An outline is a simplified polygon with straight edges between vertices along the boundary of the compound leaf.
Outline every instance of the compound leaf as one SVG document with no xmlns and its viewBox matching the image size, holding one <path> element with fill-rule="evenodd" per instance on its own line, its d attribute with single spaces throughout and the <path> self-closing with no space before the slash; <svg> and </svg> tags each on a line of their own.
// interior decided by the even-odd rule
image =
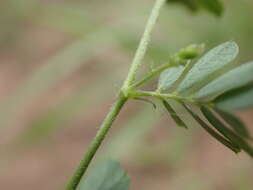
<svg viewBox="0 0 253 190">
<path fill-rule="evenodd" d="M 231 127 L 233 127 L 234 131 L 239 135 L 246 138 L 250 138 L 250 135 L 248 130 L 244 124 L 241 120 L 231 113 L 227 112 L 217 108 L 215 108 L 215 110 Z"/>
<path fill-rule="evenodd" d="M 163 90 L 167 89 L 172 86 L 174 82 L 178 79 L 183 72 L 184 70 L 184 66 L 180 66 L 182 65 L 176 67 L 172 67 L 168 69 L 161 73 L 159 80 L 158 87 L 158 89 Z"/>
<path fill-rule="evenodd" d="M 214 48 L 207 53 L 201 58 L 199 60 L 196 64 L 194 64 L 190 71 L 187 74 L 184 79 L 178 87 L 177 92 L 182 94 L 183 93 L 189 93 L 189 92 L 193 93 L 193 89 L 192 87 L 198 83 L 200 83 L 209 76 L 223 68 L 227 65 L 233 60 L 234 60 L 237 55 L 239 51 L 239 49 L 236 43 L 232 41 L 231 41 L 224 43 Z"/>
<path fill-rule="evenodd" d="M 185 108 L 195 120 L 199 123 L 201 127 L 205 130 L 213 137 L 218 141 L 230 149 L 234 152 L 236 153 L 240 152 L 240 148 L 229 140 L 225 138 L 218 133 L 214 130 L 205 122 L 195 113 L 189 108 L 184 104 L 183 105 Z"/>
<path fill-rule="evenodd" d="M 237 88 L 245 85 L 252 81 L 253 81 L 253 62 L 248 62 L 250 63 L 243 64 L 236 68 L 229 71 L 211 82 L 198 91 L 195 96 L 197 98 L 201 98 L 211 96 L 216 96 L 225 92 L 229 90 Z"/>
<path fill-rule="evenodd" d="M 126 173 L 122 170 L 119 163 L 115 161 L 104 161 L 93 168 L 93 169 L 89 174 L 89 175 L 84 177 L 80 183 L 78 190 L 128 190 L 129 188 L 129 182 L 130 182 L 129 178 Z"/>
<path fill-rule="evenodd" d="M 234 144 L 238 146 L 246 152 L 252 157 L 253 157 L 253 150 L 251 146 L 241 137 L 233 132 L 233 131 L 225 126 L 211 111 L 207 108 L 203 106 L 202 105 L 201 110 L 203 114 L 210 123 L 222 134 Z"/>
<path fill-rule="evenodd" d="M 228 91 L 225 93 L 217 97 L 214 101 L 215 105 L 219 108 L 223 110 L 235 110 L 248 108 L 253 106 L 253 83 L 252 83 L 245 86 L 235 89 Z"/>
<path fill-rule="evenodd" d="M 188 128 L 187 126 L 177 114 L 175 111 L 166 100 L 162 100 L 162 102 L 164 106 L 169 113 L 171 117 L 179 127 Z"/>
</svg>

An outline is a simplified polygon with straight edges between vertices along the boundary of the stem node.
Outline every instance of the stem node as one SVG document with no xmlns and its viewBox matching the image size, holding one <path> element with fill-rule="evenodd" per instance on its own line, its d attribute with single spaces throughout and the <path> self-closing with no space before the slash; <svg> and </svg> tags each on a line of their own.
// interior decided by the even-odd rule
<svg viewBox="0 0 253 190">
<path fill-rule="evenodd" d="M 95 154 L 100 146 L 113 123 L 126 101 L 131 97 L 131 86 L 135 78 L 137 71 L 140 66 L 146 52 L 149 43 L 151 39 L 151 34 L 157 21 L 160 11 L 166 0 L 156 0 L 155 4 L 153 8 L 140 43 L 134 58 L 127 77 L 121 89 L 118 97 L 115 103 L 112 107 L 110 111 L 107 115 L 91 144 L 88 148 L 86 153 L 75 173 L 71 179 L 66 189 L 67 190 L 76 190 L 80 182 Z"/>
</svg>

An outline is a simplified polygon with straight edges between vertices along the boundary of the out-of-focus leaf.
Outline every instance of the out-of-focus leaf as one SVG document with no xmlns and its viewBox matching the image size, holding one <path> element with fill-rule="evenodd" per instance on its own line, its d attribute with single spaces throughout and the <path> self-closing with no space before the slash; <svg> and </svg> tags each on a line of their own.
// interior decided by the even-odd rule
<svg viewBox="0 0 253 190">
<path fill-rule="evenodd" d="M 178 79 L 183 72 L 184 70 L 184 66 L 178 66 L 176 67 L 172 67 L 168 69 L 161 73 L 159 80 L 158 87 L 158 89 L 163 90 L 167 89 L 172 86 L 174 82 Z"/>
<path fill-rule="evenodd" d="M 243 137 L 250 138 L 250 135 L 248 130 L 244 124 L 241 120 L 231 113 L 227 112 L 217 108 L 215 108 L 215 111 L 234 129 L 236 133 Z"/>
<path fill-rule="evenodd" d="M 252 157 L 253 157 L 253 150 L 251 146 L 241 137 L 236 134 L 230 129 L 225 126 L 209 109 L 205 107 L 201 107 L 201 110 L 203 114 L 210 123 L 221 133 L 227 138 L 234 144 L 238 146 L 246 152 Z"/>
<path fill-rule="evenodd" d="M 239 49 L 236 43 L 231 41 L 229 41 L 218 46 L 211 50 L 201 58 L 200 59 L 196 64 L 195 63 L 189 72 L 188 72 L 184 79 L 178 87 L 176 91 L 181 94 L 185 93 L 189 94 L 194 92 L 195 88 L 193 88 L 194 84 L 195 86 L 199 83 L 200 83 L 209 76 L 213 74 L 214 72 L 218 71 L 230 63 L 237 55 L 239 51 Z"/>
<path fill-rule="evenodd" d="M 126 173 L 121 168 L 119 163 L 115 161 L 104 161 L 93 168 L 88 175 L 88 176 L 83 177 L 78 188 L 76 189 L 81 190 L 128 190 L 129 186 L 130 180 Z"/>
<path fill-rule="evenodd" d="M 168 102 L 164 100 L 162 100 L 162 102 L 164 106 L 169 113 L 171 117 L 179 127 L 188 128 L 187 126 L 181 119 L 177 114 L 174 109 L 170 106 Z"/>
<path fill-rule="evenodd" d="M 232 90 L 229 91 L 217 97 L 214 101 L 214 102 L 218 108 L 225 110 L 232 110 L 243 109 L 248 108 L 253 106 L 253 83 L 243 87 Z"/>
<path fill-rule="evenodd" d="M 221 16 L 224 10 L 222 3 L 221 4 L 220 0 L 197 0 L 199 4 L 212 13 L 218 16 Z"/>
<path fill-rule="evenodd" d="M 199 8 L 198 3 L 197 5 L 196 0 L 167 0 L 168 3 L 179 3 L 186 6 L 188 8 L 192 11 L 197 11 Z"/>
<path fill-rule="evenodd" d="M 184 5 L 192 11 L 196 11 L 200 9 L 202 7 L 206 9 L 208 11 L 216 15 L 217 16 L 221 16 L 221 15 L 223 11 L 223 7 L 222 3 L 218 0 L 167 0 L 168 3 L 172 2 L 173 3 L 180 3 Z"/>
<path fill-rule="evenodd" d="M 214 130 L 207 124 L 195 113 L 189 108 L 184 104 L 183 105 L 185 108 L 195 120 L 199 123 L 201 127 L 205 130 L 213 137 L 218 141 L 230 149 L 234 152 L 236 153 L 240 152 L 240 148 L 229 140 L 225 138 L 218 133 Z"/>
<path fill-rule="evenodd" d="M 252 81 L 253 81 L 253 62 L 248 62 L 250 63 L 244 64 L 224 74 L 218 78 L 214 80 L 204 87 L 198 92 L 196 93 L 195 97 L 200 98 L 217 95 L 217 94 L 221 94 L 229 90 L 237 88 L 243 86 Z"/>
</svg>

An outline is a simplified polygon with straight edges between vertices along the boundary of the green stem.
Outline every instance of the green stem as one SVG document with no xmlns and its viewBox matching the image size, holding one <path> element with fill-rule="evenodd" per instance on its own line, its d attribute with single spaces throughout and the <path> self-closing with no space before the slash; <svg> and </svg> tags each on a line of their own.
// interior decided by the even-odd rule
<svg viewBox="0 0 253 190">
<path fill-rule="evenodd" d="M 158 74 L 159 74 L 163 71 L 173 66 L 175 66 L 178 64 L 169 63 L 168 64 L 164 64 L 155 69 L 149 73 L 148 74 L 148 75 L 144 77 L 144 78 L 137 82 L 131 85 L 129 88 L 129 89 L 133 90 L 131 89 L 136 89 L 138 87 L 142 85 L 151 79 Z"/>
<path fill-rule="evenodd" d="M 136 98 L 145 96 L 148 97 L 152 97 L 164 99 L 171 99 L 180 100 L 182 99 L 177 96 L 172 94 L 164 94 L 156 92 L 148 91 L 136 90 L 132 90 L 134 91 L 129 92 L 130 96 L 130 98 Z"/>
<path fill-rule="evenodd" d="M 127 92 L 130 85 L 131 85 L 135 78 L 137 71 L 141 64 L 147 50 L 149 42 L 150 42 L 151 38 L 151 34 L 157 21 L 160 11 L 166 0 L 156 0 L 155 4 L 153 8 L 149 19 L 147 24 L 143 35 L 137 50 L 135 55 L 131 66 L 127 77 L 125 81 L 122 89 Z"/>
<path fill-rule="evenodd" d="M 94 156 L 101 144 L 109 130 L 113 122 L 119 113 L 125 103 L 129 97 L 129 87 L 133 82 L 135 78 L 138 69 L 141 64 L 147 50 L 148 45 L 151 39 L 151 34 L 156 23 L 161 9 L 164 4 L 166 0 L 156 0 L 155 4 L 152 10 L 151 15 L 146 26 L 145 30 L 139 45 L 132 63 L 127 77 L 124 83 L 120 94 L 111 110 L 105 119 L 87 151 L 84 157 L 76 171 L 74 175 L 71 179 L 66 189 L 67 190 L 76 190 L 77 187 L 82 177 L 85 173 L 88 167 Z"/>
<path fill-rule="evenodd" d="M 194 104 L 199 106 L 203 105 L 205 106 L 212 107 L 213 105 L 213 103 L 209 101 L 203 102 L 201 102 L 197 100 L 190 98 L 192 97 L 187 97 L 179 96 L 174 94 L 168 93 L 161 93 L 158 91 L 152 92 L 154 91 L 133 90 L 129 92 L 129 98 L 133 98 L 134 99 L 144 97 L 154 97 L 163 100 L 170 99 L 175 100 L 181 102 L 186 102 Z"/>
<path fill-rule="evenodd" d="M 83 161 L 82 159 L 79 165 L 79 166 L 75 172 L 75 173 L 71 179 L 66 189 L 67 190 L 75 190 L 77 187 L 82 177 L 86 171 L 95 154 L 100 146 L 105 137 L 113 123 L 123 106 L 127 100 L 128 99 L 121 94 L 120 94 L 115 103 L 112 107 L 101 126 L 92 142 L 87 151 L 85 155 Z"/>
<path fill-rule="evenodd" d="M 198 103 L 196 102 L 192 99 L 185 97 L 181 97 L 173 94 L 156 92 L 149 91 L 135 90 L 134 90 L 129 92 L 129 98 L 137 98 L 145 96 L 148 97 L 153 97 L 161 99 L 171 99 L 179 101 L 185 101 L 193 103 Z"/>
</svg>

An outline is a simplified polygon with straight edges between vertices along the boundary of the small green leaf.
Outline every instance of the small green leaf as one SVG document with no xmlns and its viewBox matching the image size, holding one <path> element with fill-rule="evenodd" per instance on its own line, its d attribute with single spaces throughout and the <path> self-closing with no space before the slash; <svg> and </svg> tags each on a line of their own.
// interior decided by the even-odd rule
<svg viewBox="0 0 253 190">
<path fill-rule="evenodd" d="M 199 56 L 204 52 L 205 46 L 204 44 L 191 44 L 181 49 L 174 55 L 170 57 L 170 62 L 174 64 L 176 66 L 167 69 L 161 73 L 159 80 L 158 87 L 160 91 L 166 90 L 172 87 L 176 87 L 173 85 L 177 82 L 181 82 L 177 80 L 181 77 L 182 73 L 187 73 L 188 71 L 192 66 L 191 61 Z M 190 68 L 189 67 L 190 64 Z"/>
<path fill-rule="evenodd" d="M 192 87 L 198 83 L 200 83 L 209 76 L 213 74 L 214 72 L 218 71 L 227 65 L 233 60 L 234 60 L 237 55 L 239 51 L 239 49 L 236 43 L 231 41 L 229 41 L 218 46 L 211 50 L 206 54 L 196 63 L 192 67 L 178 87 L 177 92 L 180 94 L 185 93 L 190 94 L 188 93 L 193 93 L 194 88 Z"/>
<path fill-rule="evenodd" d="M 201 98 L 211 96 L 216 96 L 225 92 L 229 90 L 237 88 L 245 85 L 252 81 L 253 81 L 253 62 L 248 62 L 250 63 L 240 65 L 240 66 L 224 74 L 218 78 L 214 80 L 201 89 L 200 90 L 200 91 L 196 93 L 195 97 L 197 98 Z"/>
<path fill-rule="evenodd" d="M 179 127 L 188 128 L 186 125 L 177 114 L 175 111 L 166 100 L 162 100 L 162 102 L 164 106 L 170 115 L 171 117 Z"/>
<path fill-rule="evenodd" d="M 152 101 L 148 99 L 142 98 L 138 98 L 140 97 L 136 98 L 133 99 L 141 101 L 148 103 L 152 105 L 155 110 L 157 108 L 156 104 Z"/>
<path fill-rule="evenodd" d="M 238 146 L 246 152 L 252 157 L 253 157 L 253 150 L 251 146 L 241 137 L 236 134 L 230 129 L 225 126 L 209 109 L 205 107 L 201 107 L 201 110 L 203 114 L 210 123 L 221 133 L 227 138 L 234 144 Z"/>
<path fill-rule="evenodd" d="M 174 3 L 182 3 L 180 4 L 184 5 L 192 11 L 198 11 L 199 9 L 203 7 L 204 8 L 208 11 L 216 15 L 217 16 L 221 16 L 221 15 L 223 11 L 223 6 L 219 0 L 167 0 L 168 4 L 169 2 Z"/>
<path fill-rule="evenodd" d="M 195 120 L 199 123 L 201 127 L 205 130 L 213 137 L 218 141 L 230 149 L 234 152 L 236 153 L 240 152 L 240 148 L 229 140 L 225 138 L 218 133 L 214 130 L 207 124 L 195 113 L 189 108 L 184 104 L 183 105 L 185 108 Z"/>
<path fill-rule="evenodd" d="M 198 10 L 199 8 L 198 3 L 197 5 L 196 0 L 167 0 L 168 3 L 179 3 L 186 6 L 187 8 L 194 12 Z"/>
<path fill-rule="evenodd" d="M 241 136 L 246 138 L 250 138 L 250 136 L 249 132 L 244 124 L 241 120 L 231 113 L 227 112 L 217 108 L 214 108 L 217 113 L 232 127 L 233 127 L 233 128 L 237 134 Z"/>
<path fill-rule="evenodd" d="M 128 176 L 127 175 L 121 168 L 119 163 L 115 161 L 104 161 L 93 168 L 88 175 L 88 176 L 83 177 L 78 188 L 78 190 L 128 190 L 130 181 Z"/>
<path fill-rule="evenodd" d="M 215 105 L 219 108 L 225 110 L 235 110 L 248 108 L 253 107 L 253 83 L 246 86 L 232 90 L 229 91 L 217 97 L 214 101 Z"/>
<path fill-rule="evenodd" d="M 226 126 L 212 113 L 209 109 L 203 106 L 202 105 L 201 110 L 202 112 L 205 117 L 217 130 L 232 142 L 235 144 L 237 144 L 239 146 L 233 136 L 231 137 L 230 133 Z"/>
<path fill-rule="evenodd" d="M 159 80 L 158 87 L 158 89 L 163 90 L 167 89 L 172 86 L 174 82 L 178 79 L 183 72 L 184 70 L 184 66 L 178 66 L 176 67 L 172 67 L 168 69 L 161 73 Z"/>
<path fill-rule="evenodd" d="M 197 0 L 200 5 L 204 7 L 204 8 L 217 16 L 221 16 L 224 10 L 222 3 L 218 0 Z"/>
</svg>

